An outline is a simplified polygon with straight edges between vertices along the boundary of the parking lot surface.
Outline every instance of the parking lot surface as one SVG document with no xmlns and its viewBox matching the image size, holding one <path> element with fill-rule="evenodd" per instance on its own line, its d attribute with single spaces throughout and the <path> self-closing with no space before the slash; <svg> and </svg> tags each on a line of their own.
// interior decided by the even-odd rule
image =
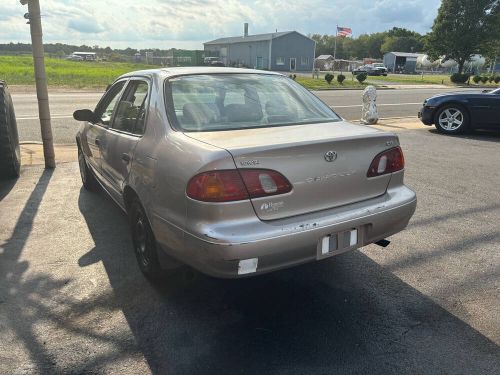
<svg viewBox="0 0 500 375">
<path fill-rule="evenodd" d="M 445 137 L 428 128 L 395 126 L 385 128 L 398 131 L 406 159 L 406 182 L 418 193 L 418 208 L 407 230 L 389 238 L 393 242 L 385 249 L 373 245 L 323 261 L 254 278 L 238 280 L 217 280 L 189 271 L 171 273 L 162 285 L 153 286 L 143 278 L 137 267 L 128 232 L 126 216 L 103 193 L 89 193 L 81 188 L 77 163 L 60 164 L 53 173 L 36 166 L 24 168 L 19 181 L 0 184 L 0 374 L 158 373 L 162 374 L 494 374 L 500 369 L 500 178 L 500 133 L 478 132 L 467 136 Z"/>
</svg>

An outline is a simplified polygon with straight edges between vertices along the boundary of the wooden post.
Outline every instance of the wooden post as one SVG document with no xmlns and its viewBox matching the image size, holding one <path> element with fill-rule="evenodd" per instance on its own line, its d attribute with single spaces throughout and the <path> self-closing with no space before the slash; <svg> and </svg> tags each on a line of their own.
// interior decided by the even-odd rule
<svg viewBox="0 0 500 375">
<path fill-rule="evenodd" d="M 45 167 L 51 169 L 55 168 L 55 156 L 53 144 L 53 139 L 51 125 L 51 120 L 46 76 L 44 58 L 44 50 L 42 36 L 42 31 L 40 9 L 39 0 L 20 0 L 22 5 L 28 4 L 29 20 L 31 35 L 35 77 L 39 114 L 41 133 L 45 162 Z"/>
</svg>

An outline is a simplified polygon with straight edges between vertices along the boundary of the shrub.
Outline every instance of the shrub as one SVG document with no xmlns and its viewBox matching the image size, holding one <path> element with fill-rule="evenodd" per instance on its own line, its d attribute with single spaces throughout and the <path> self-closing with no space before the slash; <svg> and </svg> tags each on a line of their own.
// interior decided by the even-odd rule
<svg viewBox="0 0 500 375">
<path fill-rule="evenodd" d="M 356 79 L 357 79 L 359 83 L 363 83 L 367 78 L 367 73 L 361 73 L 357 75 L 356 74 Z"/>
<path fill-rule="evenodd" d="M 495 78 L 492 74 L 490 77 L 489 75 L 488 81 L 491 83 L 493 83 Z"/>
<path fill-rule="evenodd" d="M 331 83 L 334 78 L 334 75 L 330 73 L 328 73 L 324 76 L 326 77 L 324 77 L 328 84 L 332 84 Z"/>
<path fill-rule="evenodd" d="M 478 75 L 474 75 L 473 78 L 472 77 L 474 83 L 478 84 L 480 82 L 481 78 L 482 77 Z"/>
<path fill-rule="evenodd" d="M 346 76 L 342 74 L 339 74 L 337 77 L 337 81 L 342 85 L 344 80 L 346 79 Z"/>
<path fill-rule="evenodd" d="M 467 82 L 471 75 L 467 74 L 453 73 L 450 78 L 451 82 L 456 83 L 463 83 Z"/>
<path fill-rule="evenodd" d="M 494 81 L 494 82 L 498 84 L 499 82 L 500 84 L 500 76 L 495 76 Z"/>
<path fill-rule="evenodd" d="M 481 78 L 481 82 L 484 84 L 488 82 L 488 77 L 486 76 L 482 76 Z"/>
</svg>

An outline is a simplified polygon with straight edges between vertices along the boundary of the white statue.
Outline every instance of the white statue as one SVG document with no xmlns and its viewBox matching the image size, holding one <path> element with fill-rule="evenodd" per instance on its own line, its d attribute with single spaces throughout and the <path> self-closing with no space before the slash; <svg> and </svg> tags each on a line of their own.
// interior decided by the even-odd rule
<svg viewBox="0 0 500 375">
<path fill-rule="evenodd" d="M 376 103 L 377 94 L 375 86 L 367 86 L 363 92 L 363 101 L 362 116 L 361 123 L 369 125 L 373 125 L 377 123 L 379 118 L 378 117 L 378 113 Z"/>
</svg>

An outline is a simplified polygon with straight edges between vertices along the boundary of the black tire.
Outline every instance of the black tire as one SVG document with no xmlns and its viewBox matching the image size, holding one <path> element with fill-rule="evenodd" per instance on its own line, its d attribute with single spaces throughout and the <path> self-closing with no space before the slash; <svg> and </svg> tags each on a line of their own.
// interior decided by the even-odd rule
<svg viewBox="0 0 500 375">
<path fill-rule="evenodd" d="M 140 269 L 147 278 L 153 281 L 161 280 L 165 274 L 162 268 L 158 257 L 156 240 L 144 210 L 138 199 L 134 199 L 128 208 L 129 222 L 135 255 Z"/>
<path fill-rule="evenodd" d="M 0 81 L 0 179 L 9 179 L 19 177 L 21 157 L 20 152 L 18 132 L 15 114 L 11 96 L 7 86 L 3 81 Z"/>
<path fill-rule="evenodd" d="M 469 130 L 470 122 L 470 117 L 468 111 L 462 106 L 458 104 L 448 104 L 439 108 L 436 112 L 434 118 L 434 124 L 437 130 L 442 133 L 447 134 L 461 134 Z"/>
<path fill-rule="evenodd" d="M 91 171 L 86 161 L 83 153 L 79 145 L 78 147 L 78 158 L 80 173 L 81 178 L 84 188 L 89 191 L 97 191 L 99 186 L 97 181 L 94 175 Z"/>
</svg>

